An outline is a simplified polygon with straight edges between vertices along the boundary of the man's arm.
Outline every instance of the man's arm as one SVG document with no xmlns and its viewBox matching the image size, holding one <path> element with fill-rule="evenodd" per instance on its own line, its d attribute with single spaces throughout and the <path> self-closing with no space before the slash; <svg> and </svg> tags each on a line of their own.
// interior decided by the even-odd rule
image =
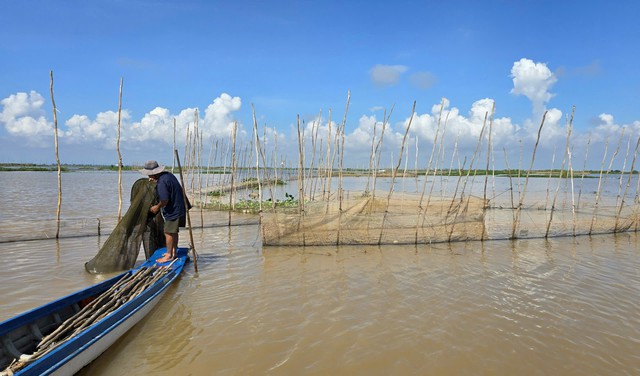
<svg viewBox="0 0 640 376">
<path fill-rule="evenodd" d="M 153 206 L 151 206 L 150 210 L 153 214 L 157 214 L 160 210 L 168 204 L 169 200 L 161 200 L 159 203 Z"/>
</svg>

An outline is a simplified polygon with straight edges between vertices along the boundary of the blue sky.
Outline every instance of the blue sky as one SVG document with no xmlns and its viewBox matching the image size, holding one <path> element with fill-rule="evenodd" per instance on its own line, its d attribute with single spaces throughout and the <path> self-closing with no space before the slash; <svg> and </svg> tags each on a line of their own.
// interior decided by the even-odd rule
<svg viewBox="0 0 640 376">
<path fill-rule="evenodd" d="M 152 159 L 171 162 L 174 118 L 180 144 L 197 108 L 205 147 L 229 135 L 232 124 L 237 123 L 244 143 L 252 134 L 252 104 L 268 139 L 277 137 L 281 153 L 297 150 L 296 121 L 298 114 L 306 126 L 317 124 L 325 131 L 330 110 L 333 124 L 342 122 L 348 92 L 352 93 L 345 131 L 348 163 L 359 166 L 367 162 L 375 124 L 382 122 L 385 110 L 393 110 L 383 152 L 397 155 L 414 100 L 417 108 L 407 142 L 418 143 L 424 160 L 433 144 L 440 104 L 444 97 L 449 151 L 456 142 L 460 150 L 473 150 L 485 115 L 495 102 L 493 141 L 497 157 L 505 148 L 515 161 L 520 149 L 531 148 L 544 110 L 549 111 L 544 130 L 540 163 L 549 165 L 551 153 L 563 153 L 566 119 L 576 105 L 572 137 L 576 156 L 589 143 L 591 167 L 601 159 L 607 142 L 616 144 L 622 131 L 624 146 L 640 136 L 640 71 L 637 67 L 640 48 L 640 1 L 564 1 L 298 1 L 230 2 L 208 1 L 0 1 L 0 162 L 55 163 L 49 72 L 53 70 L 62 163 L 116 164 L 115 129 L 120 77 L 124 79 L 121 148 L 125 165 Z"/>
</svg>

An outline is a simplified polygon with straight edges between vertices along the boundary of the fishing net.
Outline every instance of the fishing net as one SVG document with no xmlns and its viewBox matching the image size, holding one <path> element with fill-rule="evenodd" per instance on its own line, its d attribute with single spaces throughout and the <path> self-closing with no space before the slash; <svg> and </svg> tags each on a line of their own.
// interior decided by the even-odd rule
<svg viewBox="0 0 640 376">
<path fill-rule="evenodd" d="M 568 191 L 555 197 L 543 188 L 546 181 L 538 181 L 539 189 L 528 192 L 526 199 L 519 205 L 520 193 L 507 190 L 508 194 L 487 199 L 474 195 L 457 195 L 451 198 L 441 194 L 430 196 L 404 192 L 394 192 L 389 198 L 386 193 L 377 196 L 356 191 L 347 192 L 346 199 L 317 200 L 305 202 L 304 206 L 267 208 L 263 212 L 261 225 L 263 244 L 269 246 L 357 245 L 396 244 L 423 244 L 444 242 L 570 236 L 636 231 L 640 228 L 640 201 L 635 194 L 602 196 L 594 192 L 582 193 L 580 201 Z"/>
<path fill-rule="evenodd" d="M 318 201 L 306 203 L 302 214 L 299 208 L 281 208 L 265 211 L 262 222 L 263 245 L 328 245 L 351 244 L 410 244 L 481 239 L 484 229 L 484 211 L 485 203 L 483 199 L 471 196 L 456 200 L 436 199 L 428 199 L 417 194 L 395 193 L 388 197 L 376 197 L 359 193 L 341 201 Z"/>
<path fill-rule="evenodd" d="M 129 269 L 133 267 L 137 259 L 142 244 L 147 258 L 158 248 L 165 246 L 165 238 L 163 232 L 163 220 L 161 214 L 153 215 L 149 212 L 150 207 L 158 202 L 154 182 L 150 182 L 147 178 L 140 178 L 133 184 L 131 192 L 131 203 L 129 208 L 107 240 L 94 258 L 85 264 L 86 271 L 93 274 L 107 273 Z"/>
</svg>

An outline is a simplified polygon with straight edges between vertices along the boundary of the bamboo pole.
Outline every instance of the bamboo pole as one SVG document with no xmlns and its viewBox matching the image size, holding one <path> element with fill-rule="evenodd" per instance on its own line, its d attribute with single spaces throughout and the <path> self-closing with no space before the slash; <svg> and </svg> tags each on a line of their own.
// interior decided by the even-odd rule
<svg viewBox="0 0 640 376">
<path fill-rule="evenodd" d="M 640 136 L 637 141 L 636 146 L 634 152 L 633 159 L 624 193 L 621 199 L 617 214 L 615 223 L 614 232 L 618 232 L 619 230 L 618 225 L 621 213 L 624 206 L 625 199 L 628 192 L 629 186 L 630 186 L 636 161 L 638 150 L 640 146 Z"/>
<path fill-rule="evenodd" d="M 584 185 L 584 179 L 586 171 L 587 162 L 588 158 L 589 150 L 591 142 L 591 133 L 589 133 L 588 141 L 586 147 L 585 155 L 584 159 L 583 168 L 581 174 L 581 178 L 580 187 L 577 201 L 576 206 L 579 210 L 580 205 L 582 190 L 582 189 Z"/>
<path fill-rule="evenodd" d="M 302 228 L 302 240 L 303 246 L 306 245 L 306 229 L 304 225 L 305 212 L 304 209 L 304 196 L 305 192 L 304 187 L 305 182 L 304 179 L 304 160 L 305 156 L 304 149 L 304 137 L 303 130 L 301 130 L 301 125 L 300 116 L 298 113 L 297 118 L 297 125 L 298 147 L 298 175 L 297 179 L 298 185 L 298 204 L 299 222 L 298 224 L 299 228 Z"/>
<path fill-rule="evenodd" d="M 442 114 L 444 107 L 444 98 L 442 98 L 441 103 L 437 124 L 436 131 L 430 156 L 428 161 L 427 166 L 424 177 L 424 181 L 420 198 L 418 207 L 419 211 L 423 211 L 422 205 L 423 199 L 426 191 L 426 187 L 429 174 L 433 159 L 438 143 L 438 139 L 440 132 L 441 120 Z M 426 211 L 426 208 L 423 209 Z"/>
<path fill-rule="evenodd" d="M 485 208 L 488 206 L 487 201 L 487 188 L 490 163 L 490 159 L 492 154 L 491 152 L 492 138 L 492 129 L 493 119 L 495 111 L 495 102 L 493 102 L 489 125 L 488 141 L 487 148 L 487 158 L 485 174 L 484 189 L 484 193 L 483 200 L 484 198 L 484 203 L 483 207 Z M 483 236 L 484 238 L 484 231 Z"/>
<path fill-rule="evenodd" d="M 300 115 L 297 115 L 297 124 L 298 146 L 298 186 L 299 206 L 298 204 L 299 213 L 302 217 L 304 214 L 304 157 L 304 139 L 301 127 Z"/>
<path fill-rule="evenodd" d="M 474 152 L 471 159 L 460 193 L 460 204 L 463 201 L 467 183 L 472 169 L 476 166 L 474 163 L 479 150 L 483 139 L 487 121 L 488 114 L 485 112 L 485 117 L 483 123 Z M 451 206 L 448 210 L 451 211 Z M 457 218 L 457 212 L 456 215 Z"/>
<path fill-rule="evenodd" d="M 606 181 L 611 170 L 615 159 L 619 151 L 623 138 L 626 128 L 623 128 L 615 150 L 614 151 L 611 157 L 610 162 L 607 169 L 604 174 L 604 180 Z M 602 180 L 600 179 L 596 195 L 596 199 L 594 209 L 594 214 L 592 218 L 592 223 L 590 229 L 590 235 L 592 231 L 594 223 L 596 219 L 597 213 L 597 207 L 599 204 L 599 199 L 601 198 Z M 602 170 L 601 172 L 601 177 L 602 179 Z"/>
<path fill-rule="evenodd" d="M 572 163 L 572 150 L 569 146 L 569 140 L 568 142 L 568 147 L 567 151 L 568 157 L 568 164 L 570 176 L 569 176 L 571 188 L 572 212 L 573 232 L 573 236 L 576 236 L 576 229 L 577 225 L 576 210 L 575 191 L 574 186 L 574 173 Z M 575 111 L 575 106 L 573 106 L 570 120 L 569 125 L 569 129 L 572 130 L 573 123 Z"/>
<path fill-rule="evenodd" d="M 412 123 L 415 113 L 416 101 L 414 101 L 412 108 L 411 115 L 402 140 L 401 148 L 399 154 L 398 161 L 395 167 L 392 172 L 392 177 L 388 194 L 387 196 L 385 212 L 384 211 L 380 233 L 378 241 L 378 245 L 382 244 L 381 243 L 382 239 L 391 198 L 397 174 L 402 162 L 406 139 Z"/>
<path fill-rule="evenodd" d="M 375 199 L 376 193 L 377 177 L 377 173 L 379 170 L 382 151 L 382 146 L 385 132 L 390 118 L 394 109 L 393 105 L 389 112 L 389 114 L 387 117 L 386 110 L 383 116 L 383 120 L 381 132 L 380 137 L 376 146 L 375 155 L 376 153 L 376 163 L 373 175 L 372 198 L 371 202 L 373 203 Z"/>
<path fill-rule="evenodd" d="M 122 194 L 123 196 L 122 187 L 122 157 L 120 149 L 121 122 L 122 95 L 123 83 L 123 79 L 121 76 L 119 91 L 118 117 L 117 124 L 117 134 L 116 147 L 118 158 L 118 197 L 119 201 L 118 208 L 118 223 L 121 219 L 122 205 Z"/>
<path fill-rule="evenodd" d="M 203 145 L 203 132 L 201 129 L 200 134 L 198 152 L 198 187 L 199 193 L 200 209 L 199 207 L 201 223 L 201 228 L 204 228 L 204 207 L 203 202 L 204 204 L 203 196 L 202 175 L 203 171 L 202 164 L 202 154 L 201 156 Z"/>
<path fill-rule="evenodd" d="M 258 130 L 258 126 L 253 103 L 252 102 L 253 127 L 253 131 L 255 135 L 255 153 L 256 161 L 255 159 L 256 167 L 256 176 L 258 187 L 259 214 L 260 218 L 260 223 L 263 223 L 262 219 L 263 215 L 262 201 L 263 201 L 262 185 L 260 173 L 260 163 L 259 152 L 260 144 Z M 264 239 L 264 231 L 263 233 L 263 241 Z"/>
<path fill-rule="evenodd" d="M 607 136 L 605 143 L 605 147 L 600 169 L 598 182 L 598 186 L 596 190 L 596 195 L 594 204 L 594 208 L 590 225 L 589 235 L 591 235 L 596 221 L 598 204 L 600 192 L 604 170 L 604 166 L 606 159 L 608 151 L 608 144 L 609 140 Z"/>
<path fill-rule="evenodd" d="M 567 139 L 563 159 L 559 173 L 558 181 L 552 202 L 549 219 L 547 223 L 545 234 L 545 238 L 547 238 L 549 234 L 550 228 L 553 218 L 557 200 L 558 195 L 561 184 L 563 182 L 564 178 L 563 179 L 565 165 L 566 165 L 569 148 L 571 129 L 567 122 Z"/>
<path fill-rule="evenodd" d="M 512 209 L 515 209 L 514 200 L 513 189 L 512 174 L 509 166 L 507 153 L 506 148 L 503 147 L 503 150 L 505 158 L 505 164 L 507 168 L 508 173 L 509 185 L 510 197 L 511 207 L 510 207 L 512 215 L 512 225 L 515 221 L 515 211 Z"/>
<path fill-rule="evenodd" d="M 484 137 L 484 132 L 486 128 L 488 113 L 485 113 L 485 117 L 483 123 L 474 152 L 472 156 L 460 194 L 460 202 L 453 219 L 451 229 L 448 238 L 450 242 L 452 237 L 458 215 L 462 212 L 467 212 L 468 206 L 471 197 L 470 193 L 464 208 L 462 206 L 464 199 L 464 195 L 467 183 L 472 169 L 477 168 L 474 164 L 477 154 L 480 149 L 481 144 Z M 454 201 L 453 199 L 448 211 L 450 213 L 452 210 Z M 475 171 L 474 173 L 474 178 L 472 178 L 472 186 L 475 179 Z"/>
<path fill-rule="evenodd" d="M 187 193 L 186 195 L 184 180 L 178 152 L 177 149 L 174 149 L 174 153 L 179 171 L 181 183 L 183 188 L 182 190 L 186 213 L 187 224 L 189 228 L 190 248 L 192 252 L 194 263 L 194 269 L 197 274 L 198 270 L 197 261 L 198 255 L 195 248 L 192 230 L 191 220 L 188 208 L 188 204 Z"/>
<path fill-rule="evenodd" d="M 633 134 L 631 132 L 628 137 L 627 148 L 624 160 L 623 159 L 623 164 L 619 178 L 619 183 L 618 192 L 616 198 L 616 207 L 618 207 L 619 202 L 621 198 L 623 177 L 625 173 L 626 165 L 629 155 L 631 142 Z"/>
<path fill-rule="evenodd" d="M 538 131 L 537 136 L 532 155 L 530 166 L 528 171 L 526 175 L 524 187 L 520 196 L 518 206 L 516 210 L 516 216 L 515 220 L 513 224 L 511 238 L 515 240 L 516 232 L 519 222 L 521 211 L 523 204 L 529 179 L 530 173 L 533 168 L 534 163 L 537 149 L 540 139 L 542 129 L 547 115 L 547 111 L 544 112 L 542 119 L 541 124 Z"/>
<path fill-rule="evenodd" d="M 326 192 L 326 200 L 329 201 L 330 199 L 331 183 L 332 179 L 333 165 L 335 161 L 335 147 L 332 155 L 331 143 L 332 145 L 332 111 L 333 110 L 329 109 L 328 123 L 327 156 L 327 173 L 326 177 L 327 181 L 325 192 Z M 337 146 L 337 132 L 333 142 Z"/>
<path fill-rule="evenodd" d="M 341 131 L 340 130 L 341 144 L 340 150 L 339 169 L 339 189 L 338 187 L 339 195 L 339 204 L 340 216 L 342 215 L 344 194 L 343 187 L 343 174 L 344 152 L 344 146 L 345 134 L 346 120 L 349 108 L 350 102 L 350 89 L 347 94 L 347 98 L 345 111 L 343 117 L 342 123 L 340 127 Z"/>
<path fill-rule="evenodd" d="M 60 229 L 61 206 L 62 200 L 62 192 L 61 171 L 61 167 L 58 149 L 58 135 L 57 114 L 57 110 L 54 97 L 54 91 L 53 89 L 54 85 L 53 72 L 54 71 L 50 70 L 50 92 L 52 103 L 54 126 L 54 146 L 57 169 L 58 197 L 56 217 L 56 234 L 55 238 L 59 239 Z"/>
<path fill-rule="evenodd" d="M 337 244 L 340 244 L 341 238 L 342 219 L 343 211 L 344 190 L 343 189 L 343 174 L 344 152 L 345 130 L 346 124 L 346 120 L 349 108 L 350 102 L 350 90 L 348 90 L 346 104 L 342 122 L 338 132 L 340 133 L 341 145 L 339 149 L 339 179 L 338 196 L 339 204 L 338 225 L 337 240 Z"/>
<path fill-rule="evenodd" d="M 173 121 L 173 150 L 177 150 L 176 145 L 176 119 L 174 116 Z M 176 161 L 175 154 L 172 158 L 172 168 L 171 172 L 174 173 Z"/>
<path fill-rule="evenodd" d="M 554 146 L 554 150 L 552 156 L 551 164 L 548 177 L 547 184 L 546 194 L 545 203 L 544 209 L 547 210 L 548 208 L 549 196 L 551 188 L 550 189 L 553 172 L 553 168 L 555 165 L 556 152 L 556 148 Z"/>
<path fill-rule="evenodd" d="M 232 214 L 232 210 L 233 212 L 235 206 L 234 199 L 234 187 L 236 171 L 237 166 L 236 165 L 237 162 L 236 151 L 237 122 L 235 122 L 232 131 L 232 160 L 230 181 L 229 202 L 228 222 L 228 226 L 231 226 Z"/>
</svg>

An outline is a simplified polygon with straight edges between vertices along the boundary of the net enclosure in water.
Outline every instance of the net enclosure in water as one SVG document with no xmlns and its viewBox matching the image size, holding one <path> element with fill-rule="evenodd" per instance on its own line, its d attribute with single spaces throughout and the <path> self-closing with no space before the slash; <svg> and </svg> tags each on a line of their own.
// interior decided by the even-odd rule
<svg viewBox="0 0 640 376">
<path fill-rule="evenodd" d="M 303 213 L 299 208 L 280 208 L 264 211 L 262 219 L 263 245 L 314 245 L 359 244 L 414 244 L 481 239 L 484 229 L 485 200 L 471 196 L 458 200 L 426 199 L 418 194 L 394 193 L 390 197 L 359 194 L 351 194 L 351 196 L 341 201 L 314 201 L 305 204 Z"/>
</svg>

